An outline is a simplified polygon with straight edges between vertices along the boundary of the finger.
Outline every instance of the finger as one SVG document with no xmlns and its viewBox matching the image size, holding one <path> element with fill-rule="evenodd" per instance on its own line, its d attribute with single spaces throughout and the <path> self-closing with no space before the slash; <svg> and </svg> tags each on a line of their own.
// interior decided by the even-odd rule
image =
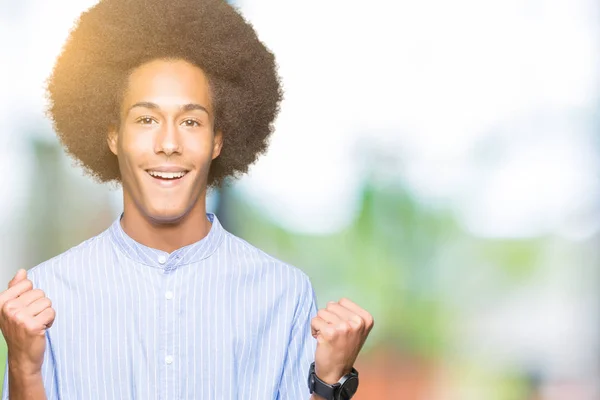
<svg viewBox="0 0 600 400">
<path fill-rule="evenodd" d="M 39 299 L 42 298 L 46 297 L 44 292 L 42 290 L 38 289 L 35 289 L 28 291 L 19 296 L 17 299 L 22 306 L 25 307 L 29 306 L 30 304 Z"/>
<path fill-rule="evenodd" d="M 318 316 L 325 321 L 331 324 L 337 324 L 344 321 L 344 320 L 334 313 L 326 309 L 321 309 L 317 312 L 317 316 Z"/>
<path fill-rule="evenodd" d="M 15 284 L 15 285 L 1 293 L 0 294 L 0 307 L 9 300 L 15 299 L 24 293 L 33 289 L 33 284 L 29 279 L 25 279 Z"/>
<path fill-rule="evenodd" d="M 341 304 L 334 302 L 329 302 L 327 305 L 327 310 L 339 317 L 341 319 L 346 321 L 351 320 L 352 320 L 353 317 L 357 315 L 357 314 L 341 305 Z"/>
<path fill-rule="evenodd" d="M 368 328 L 372 327 L 374 322 L 373 318 L 370 313 L 359 306 L 350 300 L 346 298 L 342 298 L 339 302 L 341 305 L 360 316 L 365 322 Z"/>
<path fill-rule="evenodd" d="M 10 288 L 16 284 L 17 283 L 23 280 L 27 277 L 27 272 L 23 269 L 19 269 L 8 285 L 8 288 Z"/>
<path fill-rule="evenodd" d="M 38 315 L 43 311 L 48 308 L 51 308 L 52 304 L 52 302 L 46 297 L 42 297 L 29 304 L 25 310 L 26 313 L 31 316 L 34 317 Z"/>
<path fill-rule="evenodd" d="M 45 309 L 36 316 L 34 318 L 37 322 L 43 325 L 47 328 L 51 327 L 54 321 L 55 317 L 55 313 L 54 309 L 50 307 Z"/>
<path fill-rule="evenodd" d="M 330 302 L 327 307 L 328 310 L 337 315 L 340 319 L 344 321 L 348 321 L 353 328 L 358 329 L 365 327 L 366 323 L 359 315 L 339 304 L 340 303 Z"/>
<path fill-rule="evenodd" d="M 317 316 L 311 320 L 311 332 L 312 336 L 316 338 L 319 333 L 329 326 L 329 323 L 321 318 Z"/>
</svg>

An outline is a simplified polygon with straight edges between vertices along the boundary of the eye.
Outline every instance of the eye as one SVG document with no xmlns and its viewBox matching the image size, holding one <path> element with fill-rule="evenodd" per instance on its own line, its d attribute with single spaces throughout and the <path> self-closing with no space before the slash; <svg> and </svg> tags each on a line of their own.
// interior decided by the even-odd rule
<svg viewBox="0 0 600 400">
<path fill-rule="evenodd" d="M 153 123 L 156 122 L 152 117 L 145 116 L 137 119 L 136 122 L 137 123 L 144 125 L 148 125 Z"/>
<path fill-rule="evenodd" d="M 187 127 L 197 127 L 201 126 L 201 123 L 193 119 L 187 119 L 183 121 L 183 125 Z"/>
</svg>

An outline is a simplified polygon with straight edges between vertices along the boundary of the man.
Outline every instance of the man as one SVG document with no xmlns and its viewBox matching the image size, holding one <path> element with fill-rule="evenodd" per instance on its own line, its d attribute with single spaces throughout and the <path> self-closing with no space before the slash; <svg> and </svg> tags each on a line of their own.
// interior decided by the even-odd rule
<svg viewBox="0 0 600 400">
<path fill-rule="evenodd" d="M 122 183 L 125 211 L 105 232 L 26 272 L 21 269 L 0 295 L 0 325 L 9 349 L 4 398 L 24 399 L 349 399 L 357 389 L 357 375 L 352 366 L 374 322 L 367 311 L 346 299 L 331 303 L 317 314 L 312 286 L 305 273 L 273 258 L 224 230 L 215 215 L 205 213 L 206 190 L 242 173 L 265 150 L 281 97 L 274 59 L 240 15 L 223 0 L 105 0 L 83 14 L 60 55 L 48 83 L 49 115 L 65 148 L 97 181 Z"/>
</svg>

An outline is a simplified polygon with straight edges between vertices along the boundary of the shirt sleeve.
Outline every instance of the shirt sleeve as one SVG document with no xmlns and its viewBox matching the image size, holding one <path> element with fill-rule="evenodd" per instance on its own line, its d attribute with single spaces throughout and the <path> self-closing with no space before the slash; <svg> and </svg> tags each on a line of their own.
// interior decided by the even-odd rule
<svg viewBox="0 0 600 400">
<path fill-rule="evenodd" d="M 316 348 L 316 341 L 311 334 L 311 320 L 316 316 L 317 308 L 316 297 L 312 286 L 308 277 L 305 277 L 303 288 L 298 307 L 292 327 L 287 353 L 278 394 L 278 400 L 306 400 L 310 398 L 310 395 L 307 382 L 310 365 L 313 362 Z"/>
</svg>

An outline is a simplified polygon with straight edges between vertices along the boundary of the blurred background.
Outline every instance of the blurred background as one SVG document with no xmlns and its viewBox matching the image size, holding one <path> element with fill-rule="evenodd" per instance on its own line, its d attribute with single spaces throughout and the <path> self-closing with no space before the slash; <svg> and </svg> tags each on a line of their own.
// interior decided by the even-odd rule
<svg viewBox="0 0 600 400">
<path fill-rule="evenodd" d="M 355 399 L 510 400 L 600 399 L 600 84 L 600 6 L 591 0 L 320 1 L 242 0 L 234 2 L 277 57 L 286 93 L 269 152 L 242 179 L 211 195 L 208 202 L 228 230 L 279 258 L 304 270 L 311 278 L 321 305 L 346 295 L 370 311 L 377 323 L 358 361 L 362 384 Z M 94 0 L 0 0 L 0 168 L 4 171 L 0 200 L 0 281 L 7 283 L 18 268 L 30 268 L 104 230 L 121 212 L 121 189 L 93 183 L 65 156 L 45 116 L 44 82 L 76 17 Z M 1 347 L 0 366 L 2 370 L 7 349 Z"/>
</svg>

